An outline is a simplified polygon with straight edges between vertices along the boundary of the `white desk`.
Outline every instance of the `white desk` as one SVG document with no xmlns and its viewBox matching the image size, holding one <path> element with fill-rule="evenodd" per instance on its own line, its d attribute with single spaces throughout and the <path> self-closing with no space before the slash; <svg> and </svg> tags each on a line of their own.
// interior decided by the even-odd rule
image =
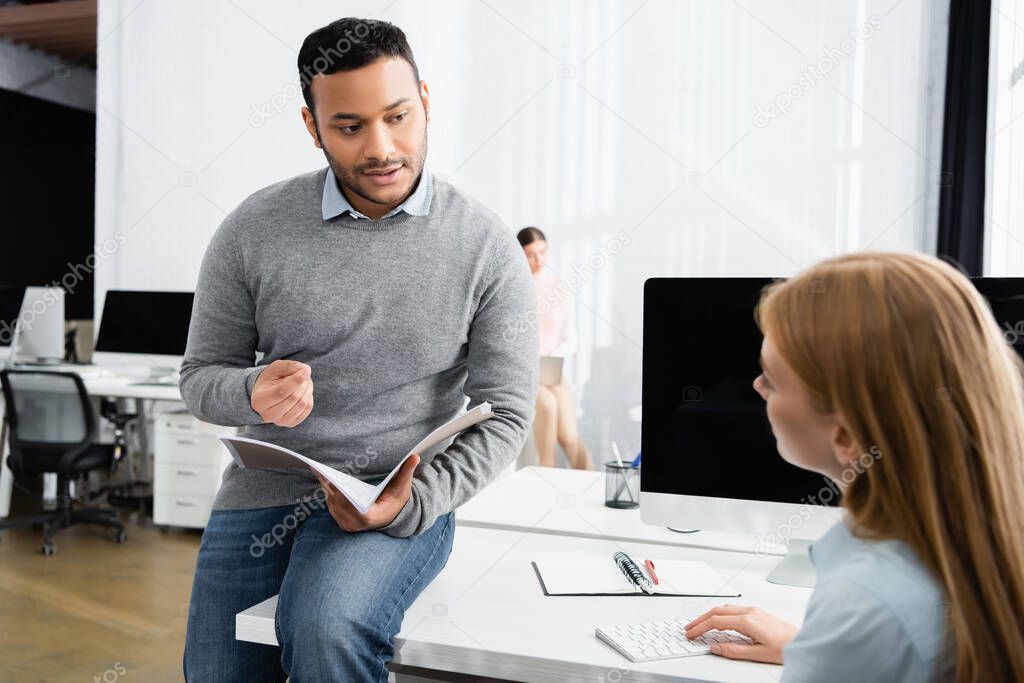
<svg viewBox="0 0 1024 683">
<path fill-rule="evenodd" d="M 582 471 L 557 468 L 525 467 L 494 482 L 482 492 L 459 508 L 456 514 L 460 525 L 496 529 L 539 532 L 567 536 L 641 542 L 661 545 L 698 547 L 754 553 L 756 540 L 753 536 L 706 531 L 680 533 L 642 523 L 639 509 L 625 510 L 610 508 L 604 505 L 604 476 L 602 471 Z M 786 555 L 785 545 L 767 547 L 768 554 Z"/>
<path fill-rule="evenodd" d="M 79 369 L 88 393 L 92 396 L 135 399 L 138 403 L 138 411 L 141 421 L 145 421 L 145 411 L 142 401 L 149 400 L 181 401 L 182 397 L 177 385 L 169 384 L 160 385 L 150 384 L 140 384 L 146 380 L 138 376 L 126 376 L 116 374 L 116 368 L 109 369 L 92 366 L 84 366 Z M 8 444 L 5 433 L 0 441 L 0 518 L 8 516 L 12 494 L 14 476 L 7 466 Z M 71 366 L 48 367 L 44 366 L 18 367 L 18 369 L 61 371 L 76 371 Z M 0 395 L 0 415 L 4 410 L 3 397 Z M 145 446 L 145 433 L 142 437 Z"/>
<path fill-rule="evenodd" d="M 577 538 L 570 542 L 558 535 L 463 527 L 457 528 L 449 564 L 408 609 L 396 641 L 395 664 L 442 672 L 487 676 L 503 680 L 560 683 L 571 681 L 627 680 L 633 683 L 680 681 L 776 682 L 781 676 L 781 667 L 702 656 L 639 664 L 631 663 L 594 636 L 595 625 L 659 620 L 671 617 L 698 615 L 709 607 L 726 602 L 756 604 L 794 623 L 800 623 L 811 590 L 769 584 L 764 578 L 778 559 L 734 552 Z M 551 554 L 564 554 L 569 547 L 574 554 L 608 558 L 618 549 L 637 557 L 702 560 L 716 568 L 726 580 L 744 594 L 741 598 L 610 597 L 544 597 L 529 561 Z M 241 640 L 277 645 L 274 629 L 276 596 L 237 615 L 236 635 Z"/>
</svg>

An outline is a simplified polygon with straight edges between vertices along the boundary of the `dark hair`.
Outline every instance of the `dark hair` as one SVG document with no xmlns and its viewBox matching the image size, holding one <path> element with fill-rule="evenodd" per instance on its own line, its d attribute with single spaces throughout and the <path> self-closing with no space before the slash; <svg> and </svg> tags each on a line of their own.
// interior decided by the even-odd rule
<svg viewBox="0 0 1024 683">
<path fill-rule="evenodd" d="M 530 226 L 524 228 L 517 233 L 517 238 L 521 246 L 524 247 L 536 241 L 547 241 L 545 235 L 539 228 Z"/>
<path fill-rule="evenodd" d="M 335 21 L 310 33 L 305 39 L 299 51 L 297 62 L 303 98 L 310 110 L 314 110 L 312 94 L 310 88 L 313 78 L 319 74 L 328 75 L 341 71 L 351 71 L 367 65 L 383 57 L 404 59 L 412 68 L 417 85 L 420 79 L 413 54 L 403 31 L 387 21 L 347 17 Z"/>
</svg>

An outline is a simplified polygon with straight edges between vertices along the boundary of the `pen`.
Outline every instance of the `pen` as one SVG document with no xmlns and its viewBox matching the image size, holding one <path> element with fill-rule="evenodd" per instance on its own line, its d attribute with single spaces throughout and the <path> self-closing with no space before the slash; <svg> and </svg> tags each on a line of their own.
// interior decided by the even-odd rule
<svg viewBox="0 0 1024 683">
<path fill-rule="evenodd" d="M 654 564 L 651 560 L 647 559 L 644 562 L 646 568 L 650 576 L 653 581 L 654 585 L 659 585 L 659 580 L 655 572 L 655 568 Z"/>
<path fill-rule="evenodd" d="M 625 466 L 622 460 L 619 450 L 615 441 L 612 441 L 611 444 L 614 456 L 616 460 L 619 467 L 623 467 Z"/>
<path fill-rule="evenodd" d="M 625 490 L 631 503 L 637 503 L 631 492 L 628 489 L 628 482 L 625 470 L 626 466 L 622 458 L 616 442 L 612 439 L 611 446 L 619 468 L 618 472 L 621 479 L 621 483 L 615 493 L 614 499 L 618 501 Z"/>
</svg>

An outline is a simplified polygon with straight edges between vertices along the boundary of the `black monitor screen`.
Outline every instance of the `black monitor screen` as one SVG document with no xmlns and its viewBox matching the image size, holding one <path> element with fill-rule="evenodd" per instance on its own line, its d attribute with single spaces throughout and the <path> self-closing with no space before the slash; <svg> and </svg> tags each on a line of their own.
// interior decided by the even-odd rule
<svg viewBox="0 0 1024 683">
<path fill-rule="evenodd" d="M 0 347 L 7 347 L 12 343 L 13 335 L 16 321 L 20 314 L 20 310 L 25 292 L 25 287 L 0 285 Z"/>
<path fill-rule="evenodd" d="M 645 283 L 643 328 L 642 445 L 641 489 L 650 492 L 793 503 L 807 502 L 828 486 L 824 478 L 786 463 L 778 453 L 766 415 L 765 404 L 751 384 L 760 371 L 759 359 L 762 336 L 752 317 L 763 287 L 773 280 L 766 278 L 651 278 Z"/>
<path fill-rule="evenodd" d="M 1000 327 L 1004 337 L 1020 356 L 1024 357 L 1024 278 L 974 277 L 972 282 L 982 295 L 987 299 L 996 320 Z"/>
<path fill-rule="evenodd" d="M 185 351 L 193 301 L 194 292 L 111 291 L 107 291 L 95 351 L 100 352 L 125 353 L 182 356 Z"/>
<path fill-rule="evenodd" d="M 778 455 L 761 397 L 752 389 L 752 381 L 760 372 L 758 360 L 762 338 L 752 316 L 762 288 L 773 280 L 766 278 L 654 278 L 646 281 L 644 301 L 642 424 L 642 489 L 651 492 L 755 500 L 803 503 L 823 489 L 824 477 L 790 466 Z M 1007 341 L 1024 357 L 1024 278 L 977 278 L 971 281 L 987 300 Z"/>
</svg>

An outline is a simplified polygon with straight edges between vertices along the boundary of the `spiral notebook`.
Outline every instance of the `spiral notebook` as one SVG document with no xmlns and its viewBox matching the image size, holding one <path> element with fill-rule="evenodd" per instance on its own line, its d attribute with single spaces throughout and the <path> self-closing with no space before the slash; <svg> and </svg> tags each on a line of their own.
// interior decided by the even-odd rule
<svg viewBox="0 0 1024 683">
<path fill-rule="evenodd" d="M 545 596 L 646 596 L 709 597 L 738 597 L 742 595 L 706 562 L 669 560 L 626 555 L 622 552 L 611 555 L 584 557 L 553 557 L 532 561 L 532 565 Z M 645 559 L 651 559 L 658 581 L 655 585 L 643 563 Z M 617 555 L 625 555 L 627 561 L 617 561 Z M 651 592 L 644 591 L 644 583 Z"/>
</svg>

